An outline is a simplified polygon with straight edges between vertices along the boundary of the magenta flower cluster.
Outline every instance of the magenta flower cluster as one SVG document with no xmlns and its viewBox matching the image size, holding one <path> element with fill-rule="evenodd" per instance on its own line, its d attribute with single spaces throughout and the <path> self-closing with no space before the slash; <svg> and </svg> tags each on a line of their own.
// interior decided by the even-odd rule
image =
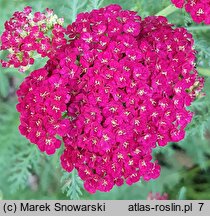
<svg viewBox="0 0 210 216">
<path fill-rule="evenodd" d="M 208 25 L 209 23 L 210 25 L 210 0 L 171 0 L 171 1 L 175 6 L 179 8 L 183 8 L 184 7 L 186 11 L 190 14 L 194 22 L 199 23 L 203 22 Z"/>
<path fill-rule="evenodd" d="M 56 137 L 56 135 L 63 136 L 65 135 L 70 125 L 69 120 L 62 117 L 67 108 L 66 104 L 69 102 L 70 97 L 68 93 L 69 91 L 67 87 L 68 80 L 59 73 L 54 72 L 50 74 L 48 69 L 42 68 L 31 73 L 24 81 L 17 92 L 18 98 L 17 110 L 21 113 L 20 118 L 20 123 L 19 129 L 22 135 L 26 136 L 31 142 L 37 144 L 38 148 L 42 151 L 44 151 L 48 154 L 54 154 L 56 149 L 61 146 L 61 140 Z"/>
<path fill-rule="evenodd" d="M 167 193 L 163 193 L 162 196 L 159 192 L 155 193 L 149 192 L 147 199 L 148 200 L 169 200 L 169 197 Z"/>
<path fill-rule="evenodd" d="M 34 63 L 34 50 L 43 57 L 53 57 L 54 53 L 58 51 L 59 47 L 64 43 L 66 43 L 66 39 L 64 38 L 65 30 L 62 26 L 63 22 L 63 19 L 59 19 L 56 14 L 55 16 L 52 10 L 46 9 L 46 13 L 36 12 L 33 15 L 31 7 L 25 7 L 23 12 L 15 12 L 10 20 L 5 22 L 5 30 L 1 36 L 1 40 L 2 44 L 0 49 L 10 51 L 7 57 L 8 61 L 1 60 L 2 66 L 5 67 L 11 67 L 19 68 L 20 71 L 25 71 L 28 67 Z M 52 34 L 52 36 L 48 35 Z"/>
<path fill-rule="evenodd" d="M 112 5 L 86 13 L 80 13 L 75 21 L 64 30 L 69 38 L 68 41 L 63 40 L 62 45 L 53 49 L 53 55 L 47 55 L 50 59 L 44 68 L 34 71 L 25 79 L 17 93 L 19 102 L 17 106 L 21 118 L 20 132 L 47 154 L 53 154 L 61 144 L 61 137 L 65 145 L 65 149 L 61 157 L 62 167 L 70 173 L 75 167 L 84 183 L 84 188 L 92 194 L 98 190 L 107 192 L 111 190 L 114 185 L 120 186 L 125 182 L 130 185 L 142 179 L 147 181 L 157 178 L 160 173 L 160 166 L 152 157 L 152 150 L 158 146 L 164 146 L 169 142 L 177 142 L 183 139 L 185 135 L 184 129 L 191 120 L 193 114 L 185 109 L 198 95 L 203 86 L 203 79 L 199 77 L 194 66 L 195 54 L 192 35 L 183 28 L 175 28 L 163 17 L 150 16 L 143 20 L 135 12 L 124 10 L 118 5 Z"/>
</svg>

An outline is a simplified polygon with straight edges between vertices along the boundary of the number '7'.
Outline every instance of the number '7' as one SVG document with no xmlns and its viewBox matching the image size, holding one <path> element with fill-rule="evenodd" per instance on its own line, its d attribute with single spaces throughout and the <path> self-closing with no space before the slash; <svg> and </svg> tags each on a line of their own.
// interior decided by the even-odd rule
<svg viewBox="0 0 210 216">
<path fill-rule="evenodd" d="M 204 204 L 205 203 L 197 203 L 201 206 L 200 207 L 199 211 L 201 211 Z"/>
</svg>

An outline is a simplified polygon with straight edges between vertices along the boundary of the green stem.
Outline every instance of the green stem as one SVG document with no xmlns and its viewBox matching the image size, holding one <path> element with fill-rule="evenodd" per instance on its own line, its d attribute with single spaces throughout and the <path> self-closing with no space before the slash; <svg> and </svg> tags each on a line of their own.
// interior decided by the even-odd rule
<svg viewBox="0 0 210 216">
<path fill-rule="evenodd" d="M 210 26 L 208 25 L 206 26 L 196 26 L 188 27 L 187 30 L 190 31 L 204 30 L 210 30 Z"/>
<path fill-rule="evenodd" d="M 198 73 L 204 76 L 210 76 L 210 69 L 199 67 L 197 67 Z"/>
<path fill-rule="evenodd" d="M 169 6 L 165 8 L 156 14 L 155 16 L 165 16 L 166 17 L 173 13 L 177 10 L 179 9 L 177 8 L 173 5 L 169 5 Z"/>
</svg>

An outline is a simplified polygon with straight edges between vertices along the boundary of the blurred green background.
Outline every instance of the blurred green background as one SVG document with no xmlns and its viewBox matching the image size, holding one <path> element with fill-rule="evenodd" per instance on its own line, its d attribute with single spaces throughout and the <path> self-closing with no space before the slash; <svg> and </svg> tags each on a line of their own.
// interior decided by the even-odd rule
<svg viewBox="0 0 210 216">
<path fill-rule="evenodd" d="M 98 193 L 91 195 L 84 191 L 82 183 L 75 170 L 70 174 L 62 171 L 59 161 L 59 151 L 54 155 L 49 157 L 41 153 L 23 137 L 18 133 L 19 116 L 16 110 L 16 105 L 17 101 L 15 92 L 19 85 L 27 74 L 22 74 L 13 69 L 4 69 L 0 67 L 0 199 L 138 199 L 147 199 L 148 193 L 151 192 L 169 193 L 169 199 L 210 199 L 210 88 L 210 26 L 198 25 L 192 22 L 191 18 L 185 11 L 172 8 L 173 13 L 166 14 L 163 9 L 170 5 L 170 0 L 131 0 L 127 1 L 123 0 L 64 0 L 60 1 L 50 0 L 46 1 L 40 0 L 0 0 L 0 35 L 4 30 L 4 22 L 11 17 L 14 12 L 20 10 L 29 5 L 33 7 L 34 11 L 44 11 L 45 8 L 52 8 L 58 16 L 65 18 L 65 24 L 71 23 L 75 18 L 76 14 L 83 11 L 88 11 L 92 9 L 114 3 L 120 4 L 124 9 L 135 10 L 143 18 L 149 15 L 155 15 L 162 11 L 160 14 L 166 15 L 170 22 L 175 24 L 175 26 L 184 26 L 193 34 L 195 41 L 195 47 L 197 51 L 197 68 L 200 74 L 205 77 L 205 90 L 206 96 L 198 99 L 189 109 L 196 113 L 192 122 L 187 128 L 187 134 L 185 140 L 179 143 L 170 143 L 166 147 L 154 149 L 154 157 L 158 159 L 162 167 L 161 177 L 156 180 L 147 183 L 140 182 L 132 186 L 115 187 L 110 193 Z M 29 70 L 31 71 L 44 65 L 46 59 L 41 59 Z M 3 58 L 3 52 L 0 57 Z"/>
</svg>

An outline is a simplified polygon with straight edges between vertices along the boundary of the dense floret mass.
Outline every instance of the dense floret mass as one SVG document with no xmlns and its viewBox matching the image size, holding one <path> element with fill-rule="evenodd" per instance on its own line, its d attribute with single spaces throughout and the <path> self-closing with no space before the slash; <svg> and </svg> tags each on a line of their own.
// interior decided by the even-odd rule
<svg viewBox="0 0 210 216">
<path fill-rule="evenodd" d="M 42 151 L 46 151 L 47 154 L 54 154 L 56 149 L 61 146 L 61 140 L 56 137 L 55 135 L 64 136 L 66 132 L 70 125 L 68 120 L 62 118 L 62 115 L 65 114 L 67 108 L 66 104 L 67 104 L 70 98 L 67 87 L 68 83 L 68 77 L 63 76 L 59 71 L 59 73 L 55 70 L 50 75 L 45 68 L 41 68 L 43 69 L 36 70 L 29 75 L 20 86 L 19 90 L 17 92 L 19 102 L 17 106 L 17 110 L 21 113 L 20 118 L 21 123 L 19 127 L 21 134 L 26 136 L 31 142 L 37 144 L 38 148 Z"/>
<path fill-rule="evenodd" d="M 21 124 L 20 131 L 32 142 L 38 145 L 39 149 L 49 154 L 53 154 L 61 145 L 61 137 L 65 145 L 65 149 L 61 157 L 62 167 L 70 173 L 75 167 L 84 183 L 86 190 L 93 194 L 96 190 L 105 191 L 110 191 L 114 185 L 120 186 L 125 182 L 130 185 L 142 179 L 147 181 L 157 178 L 160 173 L 160 167 L 157 162 L 152 159 L 152 150 L 158 146 L 164 146 L 169 142 L 177 142 L 183 139 L 185 135 L 185 128 L 192 118 L 192 113 L 186 109 L 198 95 L 203 86 L 203 79 L 199 78 L 194 65 L 195 57 L 194 42 L 192 36 L 183 28 L 175 28 L 167 22 L 167 18 L 150 16 L 143 20 L 135 12 L 124 10 L 118 5 L 111 5 L 104 8 L 86 13 L 78 14 L 76 21 L 69 25 L 65 31 L 69 39 L 58 49 L 54 49 L 53 56 L 49 55 L 50 59 L 44 68 L 34 71 L 25 79 L 17 93 L 19 101 L 17 108 L 20 113 Z"/>
<path fill-rule="evenodd" d="M 203 22 L 206 24 L 210 24 L 210 0 L 171 0 L 171 1 L 175 6 L 179 8 L 183 8 L 184 7 L 186 11 L 190 14 L 194 22 L 199 23 Z"/>
</svg>

